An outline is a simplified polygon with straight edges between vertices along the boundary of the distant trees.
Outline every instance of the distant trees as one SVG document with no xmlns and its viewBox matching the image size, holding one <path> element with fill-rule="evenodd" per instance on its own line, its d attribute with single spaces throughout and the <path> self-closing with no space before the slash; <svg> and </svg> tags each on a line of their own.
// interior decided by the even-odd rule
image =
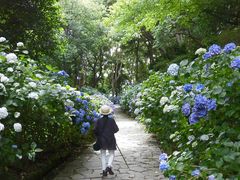
<svg viewBox="0 0 240 180">
<path fill-rule="evenodd" d="M 56 5 L 57 0 L 0 0 L 0 35 L 5 37 L 12 43 L 10 44 L 15 44 L 20 41 L 23 41 L 30 51 L 29 52 L 32 57 L 36 58 L 46 56 L 52 57 L 56 54 L 54 54 L 57 50 L 61 50 L 61 42 L 59 38 L 59 34 L 61 33 L 61 28 L 62 26 L 60 10 L 59 6 Z"/>
</svg>

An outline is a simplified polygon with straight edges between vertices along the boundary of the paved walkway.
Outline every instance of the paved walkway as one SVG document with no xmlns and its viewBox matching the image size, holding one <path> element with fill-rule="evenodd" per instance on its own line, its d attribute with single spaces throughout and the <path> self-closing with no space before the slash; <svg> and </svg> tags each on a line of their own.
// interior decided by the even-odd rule
<svg viewBox="0 0 240 180">
<path fill-rule="evenodd" d="M 116 154 L 113 166 L 113 169 L 115 173 L 113 176 L 109 175 L 104 178 L 101 177 L 100 173 L 102 172 L 101 167 L 100 156 L 100 152 L 94 152 L 90 146 L 88 149 L 76 159 L 74 161 L 66 163 L 62 169 L 59 169 L 59 173 L 57 175 L 53 180 L 97 180 L 104 179 L 125 180 L 158 180 L 165 179 L 159 170 L 159 164 L 158 160 L 160 152 L 157 143 L 151 136 L 151 135 L 144 132 L 144 127 L 136 121 L 130 118 L 121 112 L 120 108 L 116 108 L 115 119 L 118 125 L 120 130 L 116 135 L 117 142 L 120 149 L 128 163 L 130 169 L 128 169 L 122 157 L 118 151 L 114 154 Z"/>
</svg>

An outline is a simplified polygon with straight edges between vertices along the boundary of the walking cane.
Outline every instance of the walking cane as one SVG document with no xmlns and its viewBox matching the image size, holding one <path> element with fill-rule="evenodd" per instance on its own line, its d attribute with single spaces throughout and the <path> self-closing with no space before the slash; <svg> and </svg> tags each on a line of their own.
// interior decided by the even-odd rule
<svg viewBox="0 0 240 180">
<path fill-rule="evenodd" d="M 130 169 L 121 151 L 118 145 L 116 144 L 117 147 L 124 161 L 128 168 L 129 169 Z"/>
</svg>

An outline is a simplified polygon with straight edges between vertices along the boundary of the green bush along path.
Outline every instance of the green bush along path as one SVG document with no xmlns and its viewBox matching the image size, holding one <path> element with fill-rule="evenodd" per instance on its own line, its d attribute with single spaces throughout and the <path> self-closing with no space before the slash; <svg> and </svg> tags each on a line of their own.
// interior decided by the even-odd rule
<svg viewBox="0 0 240 180">
<path fill-rule="evenodd" d="M 153 180 L 165 179 L 159 170 L 159 162 L 156 160 L 159 158 L 160 150 L 156 140 L 149 134 L 144 131 L 144 127 L 136 121 L 130 118 L 121 111 L 120 107 L 116 107 L 115 118 L 119 127 L 120 131 L 116 135 L 117 142 L 120 149 L 127 162 L 129 170 L 118 150 L 116 152 L 116 156 L 114 162 L 114 167 L 115 175 L 113 176 L 108 175 L 105 179 L 111 179 L 122 180 L 133 179 L 138 180 L 142 179 Z M 69 179 L 78 180 L 82 179 L 87 180 L 94 180 L 101 179 L 101 165 L 100 156 L 99 152 L 94 152 L 90 145 L 89 148 L 84 152 L 80 156 L 74 160 L 66 163 L 56 170 L 57 174 L 54 180 L 71 180 Z"/>
</svg>

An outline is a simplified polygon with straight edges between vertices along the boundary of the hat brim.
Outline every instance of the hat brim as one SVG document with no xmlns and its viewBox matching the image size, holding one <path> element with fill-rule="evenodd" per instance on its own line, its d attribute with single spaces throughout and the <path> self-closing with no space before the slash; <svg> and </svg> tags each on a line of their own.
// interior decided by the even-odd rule
<svg viewBox="0 0 240 180">
<path fill-rule="evenodd" d="M 108 115 L 112 113 L 113 109 L 112 111 L 112 108 L 110 108 L 109 112 L 102 112 L 100 108 L 99 110 L 100 114 L 104 115 Z"/>
</svg>

